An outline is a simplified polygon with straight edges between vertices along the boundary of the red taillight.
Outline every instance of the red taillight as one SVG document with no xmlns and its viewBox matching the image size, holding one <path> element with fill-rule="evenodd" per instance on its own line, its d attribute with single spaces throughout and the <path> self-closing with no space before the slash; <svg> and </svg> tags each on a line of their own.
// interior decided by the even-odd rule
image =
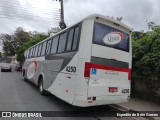
<svg viewBox="0 0 160 120">
<path fill-rule="evenodd" d="M 87 62 L 85 62 L 84 75 L 84 77 L 90 77 L 90 73 L 91 63 Z"/>
<path fill-rule="evenodd" d="M 109 92 L 115 93 L 113 92 L 118 92 L 118 88 L 116 87 L 109 87 Z"/>
<path fill-rule="evenodd" d="M 128 80 L 131 80 L 131 68 L 128 73 Z"/>
</svg>

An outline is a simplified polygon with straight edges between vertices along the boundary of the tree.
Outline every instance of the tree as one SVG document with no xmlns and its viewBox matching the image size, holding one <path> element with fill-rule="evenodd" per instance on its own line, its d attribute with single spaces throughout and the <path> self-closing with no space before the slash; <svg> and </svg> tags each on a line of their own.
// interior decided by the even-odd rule
<svg viewBox="0 0 160 120">
<path fill-rule="evenodd" d="M 13 40 L 13 36 L 8 34 L 1 34 L 0 37 L 1 41 L 2 39 L 3 50 L 5 53 L 5 55 L 10 56 L 11 55 L 15 55 L 15 50 L 13 44 L 16 42 Z"/>
<path fill-rule="evenodd" d="M 13 35 L 14 39 L 13 37 L 15 44 L 14 42 L 14 46 L 15 50 L 19 49 L 22 45 L 28 41 L 29 41 L 30 37 L 31 37 L 29 33 L 25 31 L 22 27 L 18 27 L 14 33 Z"/>
<path fill-rule="evenodd" d="M 156 91 L 156 88 L 160 87 L 160 48 L 160 26 L 157 26 L 155 23 L 151 22 L 147 24 L 150 29 L 150 31 L 143 33 L 145 32 L 134 32 L 132 36 L 133 54 L 132 53 L 133 59 L 133 72 L 132 76 L 133 80 L 132 82 L 139 80 L 141 80 L 139 81 L 145 80 L 144 83 L 147 88 L 147 91 L 154 92 Z M 155 84 L 157 80 L 158 82 L 159 83 Z"/>
<path fill-rule="evenodd" d="M 45 39 L 51 35 L 51 33 L 55 34 L 60 31 L 60 28 L 56 27 L 57 28 L 50 28 L 52 29 L 47 31 L 49 32 L 47 34 L 45 33 L 41 33 L 36 31 L 30 32 L 26 32 L 22 27 L 18 27 L 13 34 L 9 35 L 10 34 L 2 34 L 1 33 L 0 38 L 2 41 L 3 45 L 3 49 L 5 53 L 6 56 L 14 55 L 17 54 L 17 60 L 21 62 L 24 60 L 24 55 L 23 55 L 25 50 L 39 42 Z"/>
<path fill-rule="evenodd" d="M 56 28 L 50 28 L 52 29 L 48 30 L 48 35 L 50 36 L 55 34 L 61 30 L 59 27 L 54 27 Z"/>
<path fill-rule="evenodd" d="M 24 57 L 24 51 L 30 47 L 43 40 L 47 38 L 49 36 L 47 34 L 43 33 L 39 33 L 35 31 L 33 32 L 34 33 L 30 32 L 30 37 L 28 41 L 26 42 L 24 43 L 26 44 L 21 45 L 21 46 L 17 51 L 17 60 L 21 62 L 23 62 L 25 58 Z"/>
</svg>

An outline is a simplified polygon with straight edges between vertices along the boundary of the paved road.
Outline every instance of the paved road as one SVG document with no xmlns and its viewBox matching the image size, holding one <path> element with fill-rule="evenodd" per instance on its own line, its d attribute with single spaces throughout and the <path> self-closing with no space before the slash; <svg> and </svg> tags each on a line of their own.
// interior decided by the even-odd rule
<svg viewBox="0 0 160 120">
<path fill-rule="evenodd" d="M 12 71 L 14 72 L 0 72 L 0 111 L 66 111 L 81 110 L 79 111 L 88 110 L 94 110 L 96 109 L 97 111 L 104 110 L 112 111 L 113 108 L 111 108 L 107 106 L 94 107 L 88 108 L 80 108 L 72 106 L 66 103 L 52 95 L 43 96 L 39 94 L 38 89 L 36 86 L 29 82 L 25 82 L 22 77 L 20 72 Z M 96 117 L 96 113 L 94 113 L 93 117 L 75 117 L 77 118 L 71 117 L 54 117 L 54 119 L 61 120 L 86 120 L 116 120 L 120 118 L 112 117 Z M 41 118 L 44 120 L 48 120 L 52 119 L 53 120 L 53 118 Z M 23 120 L 28 120 L 29 118 L 23 118 Z M 132 118 L 122 118 L 126 120 Z M 16 120 L 18 119 L 16 118 L 11 118 Z M 30 118 L 34 120 L 36 118 Z M 1 117 L 0 120 L 2 119 Z"/>
</svg>

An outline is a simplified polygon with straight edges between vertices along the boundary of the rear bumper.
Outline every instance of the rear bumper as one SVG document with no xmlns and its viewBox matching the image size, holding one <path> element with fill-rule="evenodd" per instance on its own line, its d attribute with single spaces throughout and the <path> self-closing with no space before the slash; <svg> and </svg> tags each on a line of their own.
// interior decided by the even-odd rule
<svg viewBox="0 0 160 120">
<path fill-rule="evenodd" d="M 12 69 L 5 69 L 1 68 L 1 71 L 12 71 Z"/>
<path fill-rule="evenodd" d="M 95 101 L 91 100 L 87 100 L 87 97 L 83 96 L 75 95 L 75 100 L 74 98 L 73 105 L 76 106 L 82 107 L 93 106 L 103 105 L 112 104 L 116 104 L 121 103 L 128 102 L 129 98 L 127 95 L 121 96 L 102 96 L 96 97 L 96 100 Z"/>
</svg>

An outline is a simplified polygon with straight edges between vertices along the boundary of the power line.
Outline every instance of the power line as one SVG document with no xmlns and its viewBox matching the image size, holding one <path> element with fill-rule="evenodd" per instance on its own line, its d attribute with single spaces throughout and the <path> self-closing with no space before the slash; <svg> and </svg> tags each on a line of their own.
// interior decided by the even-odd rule
<svg viewBox="0 0 160 120">
<path fill-rule="evenodd" d="M 8 19 L 13 18 L 11 19 L 16 19 L 25 21 L 25 20 L 41 22 L 47 22 L 47 24 L 51 24 L 55 26 L 58 26 L 58 24 L 60 20 L 60 8 L 44 9 L 42 9 L 38 7 L 33 7 L 30 3 L 29 7 L 28 5 L 24 5 L 26 6 L 19 4 L 19 5 L 15 2 L 9 2 L 13 5 L 11 7 L 9 3 L 7 3 L 7 1 L 2 0 L 0 1 L 2 6 L 7 8 L 8 9 L 4 9 L 8 11 L 0 10 L 0 14 L 0 18 L 4 18 Z M 12 12 L 15 8 L 16 14 Z M 37 12 L 37 14 L 41 13 L 42 15 L 35 15 Z M 43 15 L 44 13 L 46 15 Z M 1 15 L 5 15 L 3 16 L 1 16 Z M 30 14 L 33 13 L 35 14 Z M 52 18 L 47 18 L 50 17 Z M 52 20 L 47 20 L 50 19 Z M 30 9 L 31 8 L 33 9 Z"/>
<path fill-rule="evenodd" d="M 16 9 L 17 11 L 15 12 L 22 12 L 22 11 L 26 12 L 30 13 L 28 12 L 33 13 L 34 12 L 35 13 L 48 14 L 49 15 L 56 14 L 60 14 L 60 11 L 56 11 L 54 10 L 49 12 L 49 11 L 44 12 L 40 11 L 33 10 L 29 9 L 30 10 L 25 9 L 27 10 L 23 9 Z M 13 11 L 14 9 L 8 7 L 7 10 L 8 11 Z M 7 11 L 1 10 L 2 11 L 6 12 Z"/>
<path fill-rule="evenodd" d="M 48 22 L 53 23 L 58 24 L 58 23 L 54 21 L 44 20 L 31 18 L 26 19 L 21 17 L 9 16 L 1 16 L 0 14 L 0 18 L 6 18 L 10 19 L 10 18 L 23 20 L 27 20 L 34 21 L 45 22 L 50 23 Z"/>
<path fill-rule="evenodd" d="M 0 10 L 0 14 L 6 16 L 14 15 L 15 16 L 23 16 L 27 17 L 25 16 L 34 17 L 42 18 L 43 20 L 43 18 L 46 19 L 54 19 L 56 16 L 56 18 L 60 18 L 60 15 L 56 14 L 51 15 L 53 16 L 39 15 L 32 14 L 22 13 L 16 13 L 16 14 L 9 12 L 5 12 L 5 13 L 1 11 Z"/>
<path fill-rule="evenodd" d="M 30 5 L 29 7 L 26 3 L 25 7 L 24 5 L 19 4 L 18 6 L 17 2 L 9 2 L 13 5 L 12 6 L 19 8 L 19 5 L 20 5 L 21 8 L 23 6 L 23 8 L 27 8 L 27 9 L 31 7 L 36 9 L 44 10 L 48 11 L 53 10 L 59 10 L 61 8 L 56 8 L 48 9 L 46 8 L 44 9 L 37 7 L 34 6 L 34 7 L 30 4 Z M 11 7 L 8 5 L 10 5 L 8 1 L 8 4 L 7 1 L 1 0 L 0 2 L 3 3 L 3 6 L 6 5 L 5 7 L 9 7 L 7 6 Z M 1 3 L 1 5 L 2 5 L 2 4 Z"/>
<path fill-rule="evenodd" d="M 42 21 L 55 22 L 58 20 L 60 20 L 60 18 L 55 17 L 52 19 L 53 18 L 46 19 L 48 18 L 37 17 L 27 16 L 27 17 L 24 15 L 16 15 L 16 16 L 12 14 L 6 15 L 8 14 L 3 15 L 6 17 L 12 17 L 17 18 L 15 17 L 21 18 L 25 20 L 27 19 L 28 20 L 35 20 Z M 0 12 L 0 14 L 1 14 L 1 13 Z M 49 21 L 49 19 L 50 19 L 50 20 Z"/>
<path fill-rule="evenodd" d="M 46 17 L 46 14 L 44 12 L 45 16 L 44 15 L 39 15 L 39 16 L 35 15 L 36 14 L 36 11 L 33 11 L 33 10 L 32 11 L 30 10 L 29 11 L 25 11 L 24 9 L 22 9 L 24 12 L 23 13 L 25 13 L 25 14 L 22 14 L 22 12 L 21 13 L 17 13 L 18 15 L 28 15 L 28 16 L 31 16 L 31 15 L 36 17 L 40 17 L 41 18 L 40 16 L 45 17 L 45 18 L 49 19 L 49 17 L 55 17 L 56 16 L 56 17 L 60 17 L 60 13 L 59 13 L 60 11 L 54 11 L 52 13 L 49 13 L 49 12 L 47 13 L 47 17 Z M 5 13 L 9 13 L 7 15 L 14 14 L 10 12 L 12 11 L 12 8 L 10 8 L 8 9 L 9 11 L 5 11 Z M 35 13 L 30 15 L 30 13 L 29 12 L 34 12 Z M 3 11 L 2 10 L 0 11 L 1 13 L 4 14 L 4 13 L 2 13 Z M 9 9 L 11 9 L 10 11 Z M 20 9 L 19 9 L 20 10 Z"/>
<path fill-rule="evenodd" d="M 17 13 L 16 17 L 18 15 L 19 16 L 20 15 L 22 17 L 24 15 L 26 15 L 30 17 L 32 16 L 35 17 L 39 17 L 40 18 L 45 17 L 45 19 L 51 19 L 53 17 L 54 20 L 56 16 L 57 17 L 60 17 L 60 10 L 56 10 L 52 11 L 52 14 L 50 11 L 50 13 L 47 11 L 46 10 L 47 13 L 40 12 L 43 10 L 36 12 L 38 11 L 34 10 L 28 9 L 26 12 L 25 9 L 20 9 L 18 6 L 19 9 L 16 10 L 22 10 L 21 12 L 21 13 Z M 6 15 L 14 14 L 12 12 L 11 14 L 12 8 L 15 9 L 14 8 L 16 6 L 12 7 L 11 9 L 11 7 L 6 8 L 10 11 L 6 11 L 4 12 L 9 14 Z M 36 13 L 41 13 L 41 15 L 37 16 L 39 15 L 35 15 Z M 30 14 L 30 12 L 34 12 L 34 14 Z M 24 12 L 23 13 L 26 13 L 24 14 L 22 14 L 22 12 L 23 10 Z M 44 13 L 45 15 L 46 16 L 43 15 Z M 1 12 L 2 12 L 4 11 L 0 11 Z M 1 13 L 3 14 L 5 13 L 3 13 Z"/>
</svg>

